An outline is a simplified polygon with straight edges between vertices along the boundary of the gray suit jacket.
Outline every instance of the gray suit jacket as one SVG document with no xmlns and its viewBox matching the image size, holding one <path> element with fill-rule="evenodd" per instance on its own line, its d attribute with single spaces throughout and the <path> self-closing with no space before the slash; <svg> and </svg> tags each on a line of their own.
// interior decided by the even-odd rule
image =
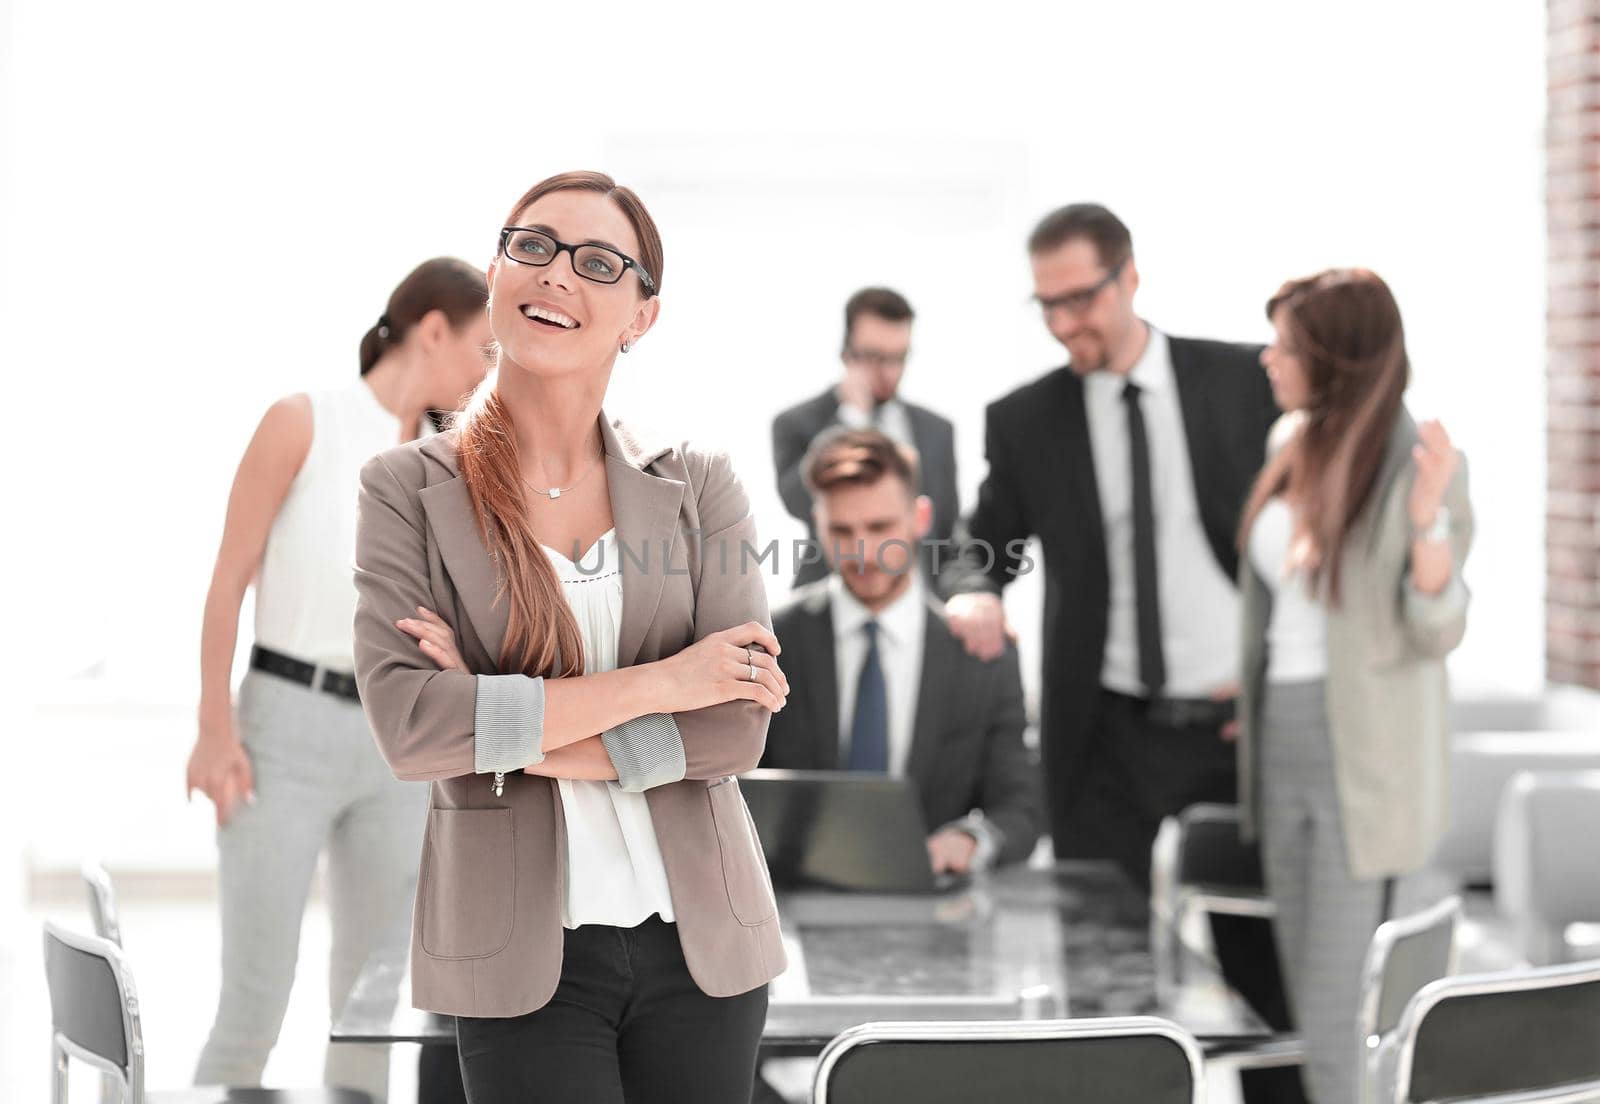
<svg viewBox="0 0 1600 1104">
<path fill-rule="evenodd" d="M 1419 438 L 1413 419 L 1403 410 L 1390 436 L 1375 487 L 1343 550 L 1341 606 L 1328 610 L 1326 693 L 1335 772 L 1351 877 L 1368 879 L 1400 875 L 1421 867 L 1443 831 L 1448 818 L 1448 691 L 1444 659 L 1464 635 L 1469 594 L 1460 576 L 1474 531 L 1465 458 L 1446 493 L 1455 574 L 1443 593 L 1427 597 L 1410 586 L 1411 529 L 1406 505 L 1416 473 L 1410 450 Z M 1258 724 L 1267 664 L 1266 632 L 1271 618 L 1272 593 L 1246 556 L 1240 556 L 1242 613 L 1239 775 L 1246 834 L 1252 837 L 1260 821 L 1261 781 L 1255 765 L 1263 735 Z"/>
<path fill-rule="evenodd" d="M 996 661 L 981 661 L 968 654 L 947 627 L 940 604 L 928 602 L 922 669 L 907 772 L 918 790 L 929 829 L 959 820 L 977 808 L 1000 837 L 996 862 L 1021 861 L 1031 853 L 1042 828 L 1043 815 L 1037 763 L 1021 739 L 1026 720 L 1017 654 L 1010 645 Z M 782 661 L 792 692 L 786 707 L 772 718 L 762 767 L 819 770 L 839 769 L 839 703 L 828 579 L 802 587 L 773 615 L 774 629 L 783 648 Z"/>
<path fill-rule="evenodd" d="M 772 424 L 774 456 L 780 496 L 791 515 L 806 524 L 810 540 L 817 540 L 812 514 L 812 498 L 802 479 L 801 463 L 814 438 L 838 422 L 838 398 L 832 386 L 824 392 L 779 414 Z M 953 423 L 923 407 L 902 400 L 907 411 L 921 468 L 920 493 L 928 495 L 933 505 L 933 518 L 927 539 L 951 539 L 959 511 Z M 825 562 L 810 562 L 799 569 L 793 581 L 796 587 L 825 578 L 830 570 Z M 953 558 L 953 549 L 942 556 L 941 564 Z"/>
<path fill-rule="evenodd" d="M 380 750 L 397 778 L 432 781 L 430 814 L 422 852 L 412 943 L 413 999 L 418 1007 L 454 1015 L 505 1017 L 535 1011 L 551 999 L 562 961 L 565 825 L 556 781 L 523 773 L 507 761 L 502 797 L 482 770 L 484 739 L 521 735 L 526 747 L 541 724 L 542 681 L 497 671 L 509 611 L 498 573 L 479 535 L 468 490 L 459 475 L 454 431 L 384 451 L 362 471 L 356 562 L 355 662 L 360 694 Z M 734 775 L 756 766 L 770 715 L 755 703 L 735 701 L 617 729 L 604 735 L 624 786 L 645 791 L 665 867 L 685 960 L 698 986 L 715 997 L 754 989 L 784 970 L 785 957 L 765 861 Z M 618 542 L 650 558 L 640 567 L 623 554 L 624 600 L 618 647 L 619 667 L 660 660 L 717 630 L 769 618 L 760 566 L 742 571 L 741 543 L 756 544 L 747 498 L 725 457 L 681 444 L 650 443 L 601 415 L 606 469 Z M 422 604 L 449 622 L 470 673 L 439 670 L 394 623 Z"/>
</svg>

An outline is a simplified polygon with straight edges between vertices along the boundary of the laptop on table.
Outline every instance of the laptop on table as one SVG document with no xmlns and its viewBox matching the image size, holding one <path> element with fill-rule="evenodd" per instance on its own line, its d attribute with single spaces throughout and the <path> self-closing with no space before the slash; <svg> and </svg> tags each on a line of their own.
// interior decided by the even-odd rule
<svg viewBox="0 0 1600 1104">
<path fill-rule="evenodd" d="M 933 875 L 926 844 L 928 834 L 917 791 L 908 779 L 862 772 L 758 769 L 739 776 L 739 785 L 754 820 L 775 888 L 786 890 L 811 888 L 892 894 L 926 894 L 965 887 L 970 880 L 964 875 Z"/>
</svg>

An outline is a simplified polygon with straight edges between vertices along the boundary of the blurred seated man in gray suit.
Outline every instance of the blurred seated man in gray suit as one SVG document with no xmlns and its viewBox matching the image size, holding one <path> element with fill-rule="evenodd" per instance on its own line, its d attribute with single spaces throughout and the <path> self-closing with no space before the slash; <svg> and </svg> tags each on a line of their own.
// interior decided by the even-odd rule
<svg viewBox="0 0 1600 1104">
<path fill-rule="evenodd" d="M 820 437 L 805 457 L 803 473 L 833 574 L 798 589 L 772 618 L 793 692 L 785 709 L 772 717 L 761 767 L 875 771 L 912 779 L 921 798 L 933 871 L 961 873 L 1028 857 L 1043 827 L 1037 765 L 1022 740 L 1025 712 L 1016 651 L 1009 645 L 993 661 L 975 659 L 952 634 L 910 554 L 929 529 L 932 507 L 927 496 L 918 494 L 916 452 L 873 429 L 840 429 Z"/>
<path fill-rule="evenodd" d="M 804 482 L 801 462 L 817 436 L 837 426 L 879 429 L 897 442 L 915 449 L 921 460 L 920 492 L 929 496 L 932 504 L 931 535 L 946 540 L 951 538 L 959 510 L 953 423 L 925 408 L 899 399 L 898 393 L 910 351 L 914 312 L 904 297 L 891 289 L 871 286 L 852 295 L 845 307 L 845 329 L 841 355 L 844 377 L 818 395 L 779 414 L 771 427 L 780 498 L 792 516 L 807 524 L 813 543 L 817 536 L 812 517 L 812 497 Z M 793 584 L 797 587 L 824 577 L 829 570 L 824 557 L 819 556 L 798 561 Z M 930 569 L 930 559 L 922 559 L 924 569 Z"/>
</svg>

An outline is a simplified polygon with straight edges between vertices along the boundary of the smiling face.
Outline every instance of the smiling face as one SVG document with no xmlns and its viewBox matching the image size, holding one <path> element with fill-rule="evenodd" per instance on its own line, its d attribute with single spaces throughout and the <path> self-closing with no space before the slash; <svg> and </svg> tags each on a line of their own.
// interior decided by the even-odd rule
<svg viewBox="0 0 1600 1104">
<path fill-rule="evenodd" d="M 1133 308 L 1133 297 L 1138 285 L 1138 273 L 1132 257 L 1126 259 L 1116 277 L 1107 281 L 1110 271 L 1102 262 L 1095 244 L 1085 237 L 1072 237 L 1057 247 L 1031 256 L 1035 296 L 1044 304 L 1044 320 L 1050 332 L 1070 353 L 1072 371 L 1080 375 L 1105 370 L 1118 360 L 1118 355 L 1139 335 L 1139 323 Z M 1088 299 L 1086 303 L 1070 302 L 1075 295 Z"/>
<path fill-rule="evenodd" d="M 501 350 L 501 363 L 544 375 L 609 368 L 624 342 L 632 344 L 652 326 L 659 309 L 658 299 L 645 297 L 637 271 L 626 271 L 617 283 L 606 284 L 578 276 L 574 263 L 582 263 L 568 251 L 560 251 L 547 265 L 533 266 L 498 255 L 488 270 L 491 327 Z M 638 261 L 641 242 L 628 218 L 612 199 L 596 191 L 562 190 L 542 196 L 517 213 L 510 225 L 536 229 L 561 242 L 601 244 Z"/>
<path fill-rule="evenodd" d="M 917 568 L 913 555 L 918 542 L 927 532 L 932 522 L 932 502 L 925 496 L 916 496 L 899 476 L 887 473 L 871 484 L 845 483 L 820 491 L 815 500 L 814 517 L 826 560 L 837 570 L 849 591 L 869 609 L 877 610 L 904 592 Z"/>
</svg>

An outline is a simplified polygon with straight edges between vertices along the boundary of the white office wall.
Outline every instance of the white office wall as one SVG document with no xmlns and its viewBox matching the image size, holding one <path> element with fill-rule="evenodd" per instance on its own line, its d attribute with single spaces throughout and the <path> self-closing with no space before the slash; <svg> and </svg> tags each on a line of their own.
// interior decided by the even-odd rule
<svg viewBox="0 0 1600 1104">
<path fill-rule="evenodd" d="M 260 412 L 281 393 L 353 379 L 356 344 L 397 278 L 422 257 L 448 252 L 485 262 L 508 204 L 532 180 L 567 167 L 602 167 L 640 190 L 662 224 L 668 256 L 662 323 L 617 369 L 609 409 L 731 449 L 768 536 L 797 536 L 773 489 L 766 426 L 780 406 L 820 389 L 837 369 L 840 306 L 864 282 L 899 286 L 920 312 L 906 392 L 955 419 L 967 502 L 981 477 L 981 405 L 1062 359 L 1031 310 L 1022 240 L 1038 215 L 1065 201 L 1096 198 L 1118 209 L 1135 232 L 1145 316 L 1175 333 L 1264 340 L 1261 304 L 1283 278 L 1331 264 L 1368 264 L 1391 280 L 1408 318 L 1418 414 L 1441 415 L 1470 455 L 1481 537 L 1468 575 L 1477 595 L 1469 639 L 1451 663 L 1461 690 L 1532 694 L 1541 685 L 1543 16 L 1540 5 L 1185 3 L 789 6 L 451 4 L 130 4 L 11 0 L 4 83 L 6 200 L 0 219 L 5 371 L 10 393 L 12 605 L 6 668 L 50 712 L 22 733 L 20 769 L 41 779 L 28 834 L 35 857 L 71 856 L 92 845 L 209 861 L 205 812 L 176 806 L 196 690 L 199 616 L 233 466 Z M 1027 579 L 1011 597 L 1034 675 L 1038 588 Z M 80 801 L 62 804 L 63 760 L 70 760 Z"/>
</svg>

